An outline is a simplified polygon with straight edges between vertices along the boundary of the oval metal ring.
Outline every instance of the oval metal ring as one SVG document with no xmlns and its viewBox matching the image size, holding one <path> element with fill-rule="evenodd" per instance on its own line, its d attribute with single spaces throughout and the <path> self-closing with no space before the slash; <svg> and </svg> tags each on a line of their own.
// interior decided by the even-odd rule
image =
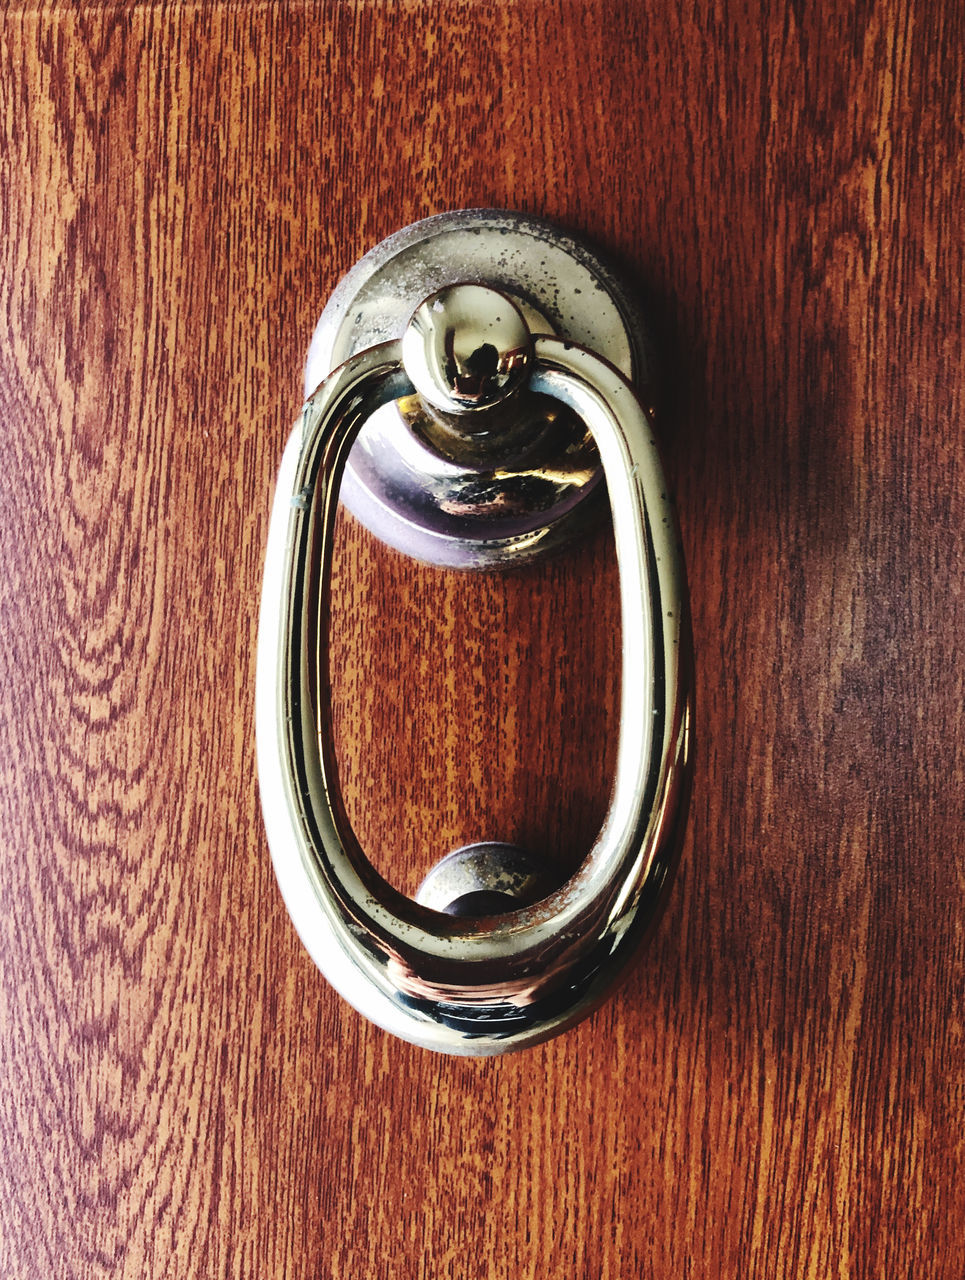
<svg viewBox="0 0 965 1280">
<path fill-rule="evenodd" d="M 258 759 L 263 808 L 276 872 L 289 912 L 311 956 L 334 987 L 364 1015 L 399 1037 L 437 1051 L 476 1056 L 502 1053 L 547 1039 L 587 1014 L 606 994 L 653 920 L 679 841 L 687 790 L 692 729 L 692 686 L 685 577 L 676 526 L 649 417 L 628 382 L 610 364 L 583 348 L 554 338 L 535 337 L 531 388 L 557 398 L 583 417 L 596 439 L 607 481 L 619 567 L 622 626 L 621 718 L 615 778 L 607 818 L 582 867 L 563 887 L 529 908 L 479 920 L 446 916 L 404 897 L 373 870 L 351 830 L 339 792 L 330 715 L 327 624 L 334 523 L 340 476 L 354 438 L 376 407 L 412 392 L 397 341 L 369 348 L 335 370 L 307 402 L 283 458 L 271 523 L 259 635 L 257 706 Z"/>
</svg>

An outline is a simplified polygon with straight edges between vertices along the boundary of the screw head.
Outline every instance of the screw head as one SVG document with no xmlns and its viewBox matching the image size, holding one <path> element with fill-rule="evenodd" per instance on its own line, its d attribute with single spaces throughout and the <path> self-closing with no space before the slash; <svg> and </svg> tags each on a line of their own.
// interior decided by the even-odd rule
<svg viewBox="0 0 965 1280">
<path fill-rule="evenodd" d="M 418 394 L 437 410 L 454 415 L 487 409 L 511 396 L 528 379 L 533 357 L 532 339 L 525 320 L 515 304 L 501 292 L 481 285 L 454 284 L 430 296 L 415 309 L 402 338 L 402 362 Z"/>
</svg>

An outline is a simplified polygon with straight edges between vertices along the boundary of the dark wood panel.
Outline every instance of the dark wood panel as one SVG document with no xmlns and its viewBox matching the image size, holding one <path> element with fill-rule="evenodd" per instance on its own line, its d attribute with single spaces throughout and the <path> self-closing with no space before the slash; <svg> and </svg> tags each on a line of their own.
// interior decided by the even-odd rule
<svg viewBox="0 0 965 1280">
<path fill-rule="evenodd" d="M 646 13 L 633 3 L 448 3 L 9 6 L 0 24 L 0 415 L 0 690 L 0 1154 L 0 1271 L 9 1276 L 861 1276 L 960 1276 L 965 1115 L 962 746 L 965 507 L 963 476 L 963 12 L 952 0 L 758 4 L 711 0 Z M 300 949 L 275 888 L 257 806 L 252 717 L 254 632 L 269 499 L 314 318 L 338 276 L 383 234 L 439 209 L 482 204 L 525 209 L 585 234 L 623 261 L 648 301 L 666 373 L 660 419 L 690 566 L 698 669 L 699 750 L 691 826 L 672 903 L 649 951 L 618 997 L 574 1033 L 519 1057 L 492 1062 L 444 1061 L 390 1040 L 337 1001 Z M 487 835 L 543 845 L 565 869 L 579 858 L 603 812 L 612 758 L 618 647 L 612 550 L 604 532 L 571 557 L 504 578 L 461 578 L 408 564 L 345 521 L 340 542 L 338 714 L 349 807 L 371 857 L 408 890 L 442 850 Z"/>
</svg>

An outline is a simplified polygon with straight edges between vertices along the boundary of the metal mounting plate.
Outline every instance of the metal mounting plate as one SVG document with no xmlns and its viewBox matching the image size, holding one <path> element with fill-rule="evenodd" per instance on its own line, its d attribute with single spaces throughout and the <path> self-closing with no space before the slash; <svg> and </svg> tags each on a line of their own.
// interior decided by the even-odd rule
<svg viewBox="0 0 965 1280">
<path fill-rule="evenodd" d="M 306 397 L 338 365 L 369 346 L 400 338 L 413 311 L 431 293 L 455 283 L 487 284 L 508 294 L 518 303 L 534 333 L 549 332 L 587 347 L 614 363 L 638 388 L 650 382 L 652 362 L 643 319 L 636 303 L 601 256 L 550 224 L 520 214 L 478 209 L 445 213 L 420 221 L 388 237 L 363 257 L 340 282 L 321 315 L 309 349 L 305 377 Z M 401 401 L 377 411 L 361 431 L 349 458 L 339 496 L 352 513 L 380 539 L 416 558 L 447 567 L 488 569 L 521 563 L 567 539 L 599 509 L 604 487 L 596 449 L 580 425 L 560 418 L 559 407 L 543 406 L 539 436 L 514 456 L 488 461 L 457 459 L 434 446 L 430 434 L 412 428 L 420 407 Z"/>
</svg>

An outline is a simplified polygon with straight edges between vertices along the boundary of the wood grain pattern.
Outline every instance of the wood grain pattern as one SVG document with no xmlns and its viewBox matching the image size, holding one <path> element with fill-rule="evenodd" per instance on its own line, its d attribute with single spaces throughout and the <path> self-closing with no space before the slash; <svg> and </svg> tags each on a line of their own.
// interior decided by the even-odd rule
<svg viewBox="0 0 965 1280">
<path fill-rule="evenodd" d="M 0 19 L 0 557 L 0 1274 L 13 1277 L 808 1277 L 961 1277 L 965 1173 L 964 858 L 965 552 L 963 262 L 965 11 L 952 0 L 733 0 L 658 7 L 590 0 L 245 4 L 12 5 Z M 277 894 L 261 829 L 252 745 L 253 648 L 269 499 L 312 325 L 336 278 L 372 243 L 408 221 L 450 207 L 486 204 L 523 209 L 585 234 L 624 261 L 648 300 L 664 362 L 663 433 L 688 555 L 698 664 L 699 755 L 690 832 L 667 917 L 623 991 L 590 1021 L 554 1043 L 501 1062 L 444 1061 L 390 1040 L 337 1001 L 301 951 Z M 458 578 L 408 564 L 346 522 L 341 526 L 338 709 L 349 806 L 371 857 L 408 890 L 447 847 L 487 835 L 538 844 L 572 867 L 602 817 L 612 759 L 618 637 L 612 548 L 603 533 L 572 558 L 504 578 Z"/>
</svg>

